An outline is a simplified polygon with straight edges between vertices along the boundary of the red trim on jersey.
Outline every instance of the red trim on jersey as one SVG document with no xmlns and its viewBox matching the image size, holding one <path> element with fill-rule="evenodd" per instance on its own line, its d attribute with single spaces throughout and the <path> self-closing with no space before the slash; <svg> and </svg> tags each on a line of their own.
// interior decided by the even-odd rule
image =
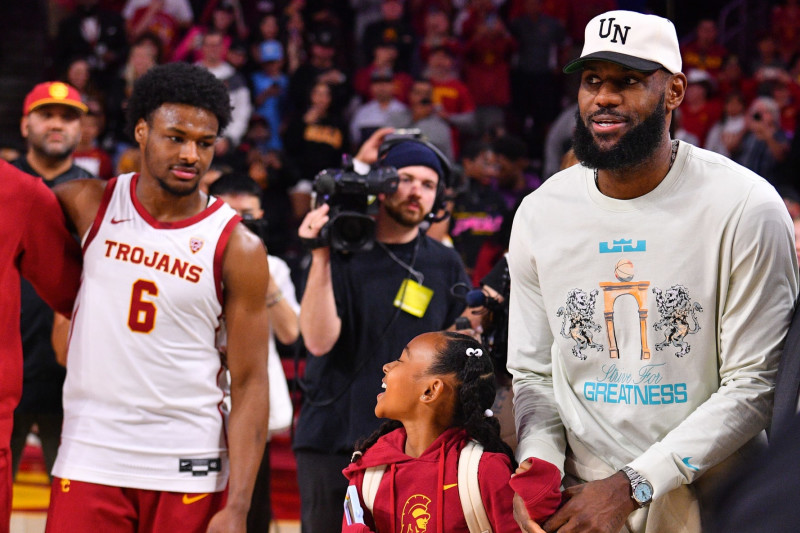
<svg viewBox="0 0 800 533">
<path fill-rule="evenodd" d="M 117 178 L 115 177 L 107 182 L 98 211 L 82 248 L 82 252 L 85 253 L 89 245 L 98 232 L 101 224 L 106 212 L 114 190 L 117 183 Z"/>
<path fill-rule="evenodd" d="M 131 180 L 130 190 L 132 202 L 137 213 L 151 226 L 157 229 L 179 229 L 188 227 L 206 218 L 221 208 L 224 202 L 218 199 L 212 204 L 200 212 L 186 219 L 172 222 L 162 222 L 155 219 L 146 209 L 141 203 L 136 195 L 136 185 L 138 181 L 139 175 L 137 172 Z"/>
<path fill-rule="evenodd" d="M 218 240 L 214 256 L 213 265 L 214 276 L 218 299 L 224 310 L 223 293 L 223 281 L 222 277 L 223 259 L 224 252 L 231 234 L 236 226 L 241 220 L 240 216 L 236 215 L 231 218 L 223 229 Z M 218 204 L 223 204 L 218 199 Z"/>
</svg>

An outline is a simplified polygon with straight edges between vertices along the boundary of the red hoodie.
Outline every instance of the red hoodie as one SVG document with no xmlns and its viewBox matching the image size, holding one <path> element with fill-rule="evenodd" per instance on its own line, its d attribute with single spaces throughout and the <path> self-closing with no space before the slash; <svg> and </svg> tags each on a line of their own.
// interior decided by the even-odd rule
<svg viewBox="0 0 800 533">
<path fill-rule="evenodd" d="M 459 496 L 457 481 L 457 465 L 460 451 L 469 440 L 463 428 L 451 428 L 438 437 L 418 459 L 404 454 L 406 431 L 400 428 L 383 436 L 356 462 L 349 465 L 343 472 L 351 484 L 358 488 L 359 496 L 364 507 L 361 488 L 365 469 L 373 466 L 388 465 L 378 489 L 372 515 L 364 508 L 365 521 L 370 529 L 378 533 L 469 532 Z M 513 491 L 508 483 L 512 472 L 510 461 L 504 454 L 484 452 L 479 463 L 478 478 L 483 503 L 494 533 L 519 532 L 519 527 L 513 517 Z M 343 531 L 353 531 L 343 524 Z"/>
</svg>

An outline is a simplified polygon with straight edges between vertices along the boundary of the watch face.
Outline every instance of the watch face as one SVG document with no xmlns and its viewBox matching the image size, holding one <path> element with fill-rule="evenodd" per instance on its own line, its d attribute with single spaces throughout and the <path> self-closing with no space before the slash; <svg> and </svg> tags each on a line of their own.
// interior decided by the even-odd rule
<svg viewBox="0 0 800 533">
<path fill-rule="evenodd" d="M 643 482 L 638 484 L 633 493 L 634 499 L 641 504 L 645 504 L 651 500 L 653 492 L 652 488 L 649 483 Z"/>
</svg>

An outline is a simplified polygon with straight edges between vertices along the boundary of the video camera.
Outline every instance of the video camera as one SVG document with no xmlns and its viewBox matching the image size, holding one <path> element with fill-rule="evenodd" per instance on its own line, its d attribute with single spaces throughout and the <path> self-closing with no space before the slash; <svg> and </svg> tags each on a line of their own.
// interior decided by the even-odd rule
<svg viewBox="0 0 800 533">
<path fill-rule="evenodd" d="M 392 167 L 379 167 L 371 169 L 368 174 L 362 175 L 355 172 L 350 164 L 341 169 L 326 169 L 317 174 L 314 181 L 313 189 L 317 196 L 317 202 L 330 204 L 329 221 L 322 229 L 318 238 L 322 246 L 326 245 L 339 252 L 352 252 L 372 250 L 375 240 L 375 221 L 373 216 L 377 207 L 373 197 L 379 194 L 391 194 L 397 190 L 399 179 L 396 169 Z"/>
</svg>

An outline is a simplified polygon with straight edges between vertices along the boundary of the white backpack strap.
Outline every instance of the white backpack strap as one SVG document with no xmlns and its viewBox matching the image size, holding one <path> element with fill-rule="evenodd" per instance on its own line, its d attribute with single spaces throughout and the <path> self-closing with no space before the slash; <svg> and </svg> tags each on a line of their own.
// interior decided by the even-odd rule
<svg viewBox="0 0 800 533">
<path fill-rule="evenodd" d="M 378 466 L 370 467 L 365 470 L 361 490 L 364 501 L 364 505 L 372 515 L 373 510 L 373 506 L 380 483 L 386 469 L 386 465 L 380 465 Z"/>
<path fill-rule="evenodd" d="M 478 467 L 483 451 L 483 446 L 471 439 L 460 453 L 458 465 L 458 489 L 462 507 L 470 533 L 492 533 L 492 529 L 482 501 L 478 479 Z"/>
</svg>

